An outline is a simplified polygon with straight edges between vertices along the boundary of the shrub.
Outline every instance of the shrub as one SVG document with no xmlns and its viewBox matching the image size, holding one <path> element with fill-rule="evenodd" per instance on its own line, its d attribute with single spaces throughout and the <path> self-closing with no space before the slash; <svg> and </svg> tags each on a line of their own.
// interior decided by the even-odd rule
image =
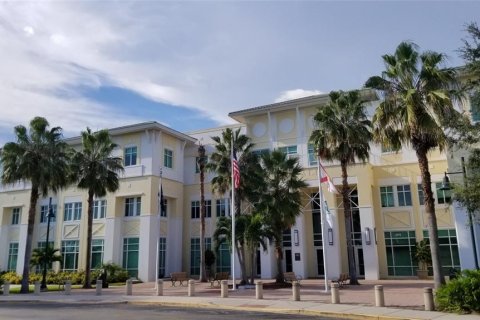
<svg viewBox="0 0 480 320">
<path fill-rule="evenodd" d="M 437 306 L 440 311 L 455 312 L 459 313 L 480 312 L 480 270 L 464 270 L 459 277 L 449 282 L 437 290 L 436 297 Z"/>
<path fill-rule="evenodd" d="M 22 277 L 15 272 L 11 271 L 9 272 L 7 272 L 2 275 L 3 281 L 7 281 L 11 284 L 20 284 Z"/>
<path fill-rule="evenodd" d="M 34 283 L 36 281 L 41 281 L 42 279 L 42 273 L 30 273 L 29 276 L 29 281 L 30 283 Z"/>
<path fill-rule="evenodd" d="M 128 272 L 120 266 L 113 263 L 107 263 L 102 266 L 105 271 L 106 269 L 107 273 L 107 280 L 109 283 L 113 283 L 124 282 L 129 278 Z"/>
</svg>

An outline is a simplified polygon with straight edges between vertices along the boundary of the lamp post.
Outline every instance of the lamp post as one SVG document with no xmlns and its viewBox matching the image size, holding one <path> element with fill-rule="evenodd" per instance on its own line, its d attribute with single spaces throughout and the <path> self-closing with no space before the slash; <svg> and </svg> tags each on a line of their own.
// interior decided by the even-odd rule
<svg viewBox="0 0 480 320">
<path fill-rule="evenodd" d="M 466 188 L 468 187 L 466 171 L 465 162 L 464 157 L 461 157 L 461 159 L 462 171 L 452 172 L 445 172 L 444 178 L 443 178 L 441 190 L 451 190 L 450 180 L 448 176 L 446 175 L 451 174 L 463 174 L 464 187 Z M 468 213 L 469 226 L 472 242 L 474 262 L 475 262 L 475 267 L 478 271 L 479 267 L 476 244 L 476 240 L 473 223 L 472 213 L 468 209 L 467 213 Z"/>
<path fill-rule="evenodd" d="M 50 221 L 50 220 L 54 215 L 52 207 L 52 199 L 50 196 L 49 201 L 48 211 L 46 216 L 47 220 L 47 231 L 46 235 L 45 254 L 43 264 L 43 270 L 41 286 L 41 290 L 47 290 L 46 279 L 48 259 L 49 241 Z"/>
</svg>

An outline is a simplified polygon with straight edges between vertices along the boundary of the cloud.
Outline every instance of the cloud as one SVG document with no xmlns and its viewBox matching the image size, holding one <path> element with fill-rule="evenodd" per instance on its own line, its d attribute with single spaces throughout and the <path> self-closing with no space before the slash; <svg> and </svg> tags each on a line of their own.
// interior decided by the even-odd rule
<svg viewBox="0 0 480 320">
<path fill-rule="evenodd" d="M 296 99 L 314 95 L 322 94 L 323 92 L 316 90 L 292 89 L 294 90 L 289 90 L 281 92 L 281 93 L 275 100 L 275 102 L 281 102 Z"/>
</svg>

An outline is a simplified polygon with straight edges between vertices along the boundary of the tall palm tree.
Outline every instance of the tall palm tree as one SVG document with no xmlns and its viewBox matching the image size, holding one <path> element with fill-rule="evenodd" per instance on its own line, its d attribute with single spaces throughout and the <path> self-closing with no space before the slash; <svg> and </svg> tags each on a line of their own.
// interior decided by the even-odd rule
<svg viewBox="0 0 480 320">
<path fill-rule="evenodd" d="M 49 125 L 48 121 L 44 118 L 40 117 L 36 117 L 30 121 L 29 130 L 21 125 L 15 127 L 16 142 L 7 142 L 1 152 L 1 161 L 3 165 L 3 172 L 1 177 L 2 183 L 7 184 L 15 183 L 21 180 L 26 181 L 30 181 L 31 185 L 26 244 L 21 286 L 21 293 L 29 293 L 29 288 L 28 284 L 30 263 L 32 251 L 32 244 L 35 219 L 35 212 L 38 199 L 40 195 L 47 196 L 49 190 L 56 192 L 68 184 L 69 168 L 69 158 L 68 145 L 62 139 L 62 130 L 59 126 L 48 129 Z"/>
<path fill-rule="evenodd" d="M 102 130 L 93 133 L 89 127 L 81 133 L 82 139 L 82 150 L 73 154 L 72 165 L 72 173 L 77 183 L 78 188 L 88 190 L 87 231 L 85 275 L 83 288 L 91 288 L 91 251 L 92 235 L 93 213 L 93 205 L 94 197 L 104 197 L 109 192 L 113 192 L 119 189 L 119 179 L 118 174 L 123 172 L 122 158 L 111 156 L 112 151 L 118 146 L 111 141 L 108 130 Z"/>
<path fill-rule="evenodd" d="M 263 170 L 266 187 L 257 205 L 258 210 L 264 215 L 266 225 L 271 231 L 275 247 L 275 251 L 277 262 L 277 271 L 276 282 L 284 282 L 282 265 L 283 255 L 283 232 L 295 224 L 296 217 L 300 215 L 301 199 L 301 194 L 300 189 L 308 186 L 301 178 L 302 169 L 297 158 L 287 158 L 286 154 L 278 150 L 272 152 L 261 154 L 261 166 Z"/>
<path fill-rule="evenodd" d="M 256 255 L 257 249 L 260 245 L 264 251 L 268 250 L 268 240 L 273 239 L 273 235 L 267 224 L 265 222 L 265 217 L 258 213 L 253 213 L 250 215 L 243 215 L 246 219 L 246 226 L 244 235 L 246 244 L 248 248 L 250 254 L 251 262 L 250 284 L 254 284 L 254 280 L 256 272 Z"/>
<path fill-rule="evenodd" d="M 51 266 L 53 262 L 58 262 L 62 263 L 63 259 L 61 255 L 59 254 L 60 250 L 61 249 L 54 249 L 53 246 L 48 245 L 47 248 L 39 248 L 33 249 L 31 258 L 30 263 L 31 266 L 39 267 L 43 267 L 45 265 Z"/>
<path fill-rule="evenodd" d="M 205 198 L 204 186 L 205 176 L 205 167 L 206 163 L 205 152 L 205 148 L 201 143 L 198 148 L 198 163 L 200 174 L 200 192 L 201 196 L 200 201 L 201 208 L 200 217 L 201 222 L 200 235 L 200 282 L 207 282 L 206 270 L 205 259 L 205 215 L 206 211 Z"/>
<path fill-rule="evenodd" d="M 350 284 L 359 284 L 357 277 L 352 232 L 352 215 L 350 198 L 349 198 L 351 190 L 348 181 L 348 175 L 347 168 L 358 160 L 365 162 L 369 156 L 369 143 L 372 139 L 371 128 L 371 123 L 367 118 L 361 96 L 358 91 L 342 92 L 330 92 L 330 102 L 323 107 L 319 108 L 314 120 L 318 128 L 312 132 L 310 140 L 315 146 L 317 151 L 318 159 L 332 160 L 336 160 L 340 162 L 342 173 L 342 187 L 341 192 L 343 201 L 347 244 L 348 260 L 350 280 Z"/>
<path fill-rule="evenodd" d="M 454 108 L 453 102 L 458 98 L 456 92 L 457 84 L 455 70 L 448 68 L 442 68 L 445 58 L 444 54 L 428 51 L 420 54 L 415 44 L 408 42 L 401 42 L 393 55 L 386 54 L 382 57 L 386 67 L 381 76 L 370 77 L 365 86 L 379 90 L 383 93 L 383 100 L 377 109 L 373 118 L 374 136 L 375 140 L 398 149 L 402 145 L 410 145 L 416 153 L 422 178 L 422 183 L 425 200 L 425 211 L 427 216 L 435 286 L 437 289 L 445 282 L 442 272 L 439 250 L 437 223 L 435 212 L 435 201 L 433 196 L 427 153 L 436 148 L 443 149 L 446 145 L 447 139 L 444 129 L 444 124 L 453 119 L 462 117 Z"/>
<path fill-rule="evenodd" d="M 215 176 L 212 180 L 212 188 L 214 192 L 220 195 L 225 195 L 228 191 L 235 192 L 235 211 L 237 215 L 241 214 L 241 202 L 247 200 L 251 203 L 256 202 L 263 186 L 263 180 L 257 156 L 252 151 L 254 145 L 246 135 L 240 133 L 240 129 L 234 130 L 227 128 L 222 132 L 221 136 L 215 136 L 211 138 L 215 143 L 215 152 L 213 152 L 206 167 L 209 171 L 214 172 Z M 233 147 L 237 154 L 237 158 L 240 171 L 240 185 L 236 190 L 231 190 L 231 161 L 232 141 L 233 139 Z M 246 283 L 248 279 L 246 274 L 245 257 L 244 237 L 237 237 L 235 245 L 242 273 L 242 283 Z"/>
</svg>

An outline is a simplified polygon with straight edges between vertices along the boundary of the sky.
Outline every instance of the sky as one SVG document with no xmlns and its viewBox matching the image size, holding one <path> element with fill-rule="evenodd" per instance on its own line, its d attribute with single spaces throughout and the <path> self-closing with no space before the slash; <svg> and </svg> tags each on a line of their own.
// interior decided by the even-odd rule
<svg viewBox="0 0 480 320">
<path fill-rule="evenodd" d="M 378 75 L 383 71 L 382 54 L 392 53 L 401 41 L 413 41 L 423 50 L 434 50 L 448 55 L 447 66 L 458 66 L 463 63 L 457 52 L 466 36 L 464 24 L 475 21 L 480 23 L 480 1 L 331 1 L 193 1 L 171 2 L 149 1 L 57 1 L 19 2 L 0 2 L 0 146 L 9 141 L 14 141 L 13 128 L 19 124 L 27 126 L 34 116 L 46 117 L 52 126 L 62 126 L 65 137 L 76 136 L 88 126 L 95 130 L 148 121 L 156 121 L 181 132 L 210 128 L 235 122 L 227 116 L 229 112 L 334 90 L 360 89 L 370 76 Z"/>
</svg>

